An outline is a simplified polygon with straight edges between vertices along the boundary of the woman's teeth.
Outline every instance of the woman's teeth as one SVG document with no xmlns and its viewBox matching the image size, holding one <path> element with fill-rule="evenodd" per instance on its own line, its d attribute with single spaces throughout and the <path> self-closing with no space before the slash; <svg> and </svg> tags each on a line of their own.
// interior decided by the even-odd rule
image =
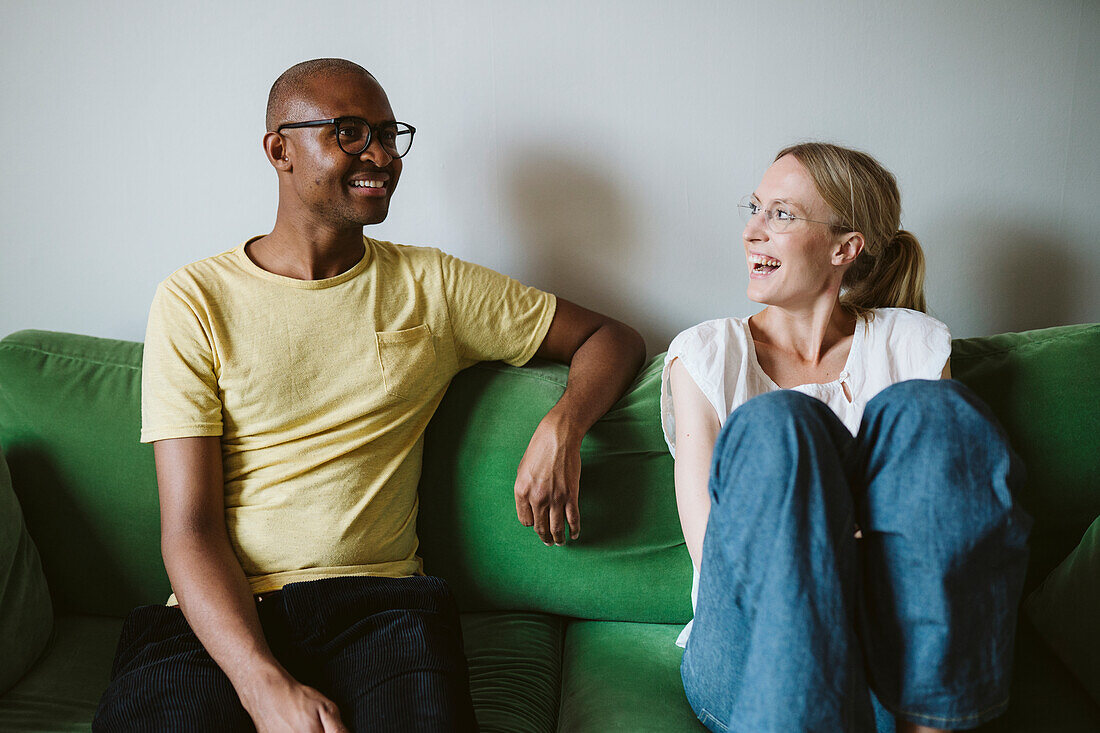
<svg viewBox="0 0 1100 733">
<path fill-rule="evenodd" d="M 755 272 L 769 272 L 779 268 L 782 264 L 779 260 L 761 255 L 751 254 L 748 257 L 749 262 L 751 263 Z"/>
</svg>

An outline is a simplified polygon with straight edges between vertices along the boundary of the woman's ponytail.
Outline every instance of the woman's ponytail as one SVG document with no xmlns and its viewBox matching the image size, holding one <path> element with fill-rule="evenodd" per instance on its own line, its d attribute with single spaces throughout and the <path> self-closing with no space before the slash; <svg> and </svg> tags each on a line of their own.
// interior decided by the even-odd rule
<svg viewBox="0 0 1100 733">
<path fill-rule="evenodd" d="M 854 265 L 845 273 L 841 304 L 858 315 L 864 315 L 874 308 L 891 307 L 906 308 L 922 312 L 927 311 L 924 293 L 925 264 L 922 249 L 916 237 L 906 230 L 898 230 L 876 255 L 866 250 L 861 254 Z"/>
</svg>

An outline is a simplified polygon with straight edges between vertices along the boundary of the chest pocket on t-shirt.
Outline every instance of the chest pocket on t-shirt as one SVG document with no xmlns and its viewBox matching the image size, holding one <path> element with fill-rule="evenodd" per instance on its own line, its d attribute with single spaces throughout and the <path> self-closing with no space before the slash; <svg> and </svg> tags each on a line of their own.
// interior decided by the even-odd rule
<svg viewBox="0 0 1100 733">
<path fill-rule="evenodd" d="M 432 388 L 436 380 L 437 362 L 433 337 L 427 325 L 423 324 L 399 331 L 376 331 L 376 340 L 385 389 L 388 394 L 405 399 L 415 398 L 423 390 Z"/>
</svg>

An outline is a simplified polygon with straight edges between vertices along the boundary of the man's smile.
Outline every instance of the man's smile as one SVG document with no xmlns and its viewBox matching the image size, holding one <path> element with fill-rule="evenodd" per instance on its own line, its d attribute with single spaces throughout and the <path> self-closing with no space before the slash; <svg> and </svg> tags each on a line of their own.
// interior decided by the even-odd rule
<svg viewBox="0 0 1100 733">
<path fill-rule="evenodd" d="M 390 177 L 387 173 L 370 173 L 368 174 L 358 174 L 352 178 L 349 182 L 350 187 L 355 189 L 356 193 L 364 196 L 379 197 L 384 196 L 389 192 L 386 184 Z"/>
</svg>

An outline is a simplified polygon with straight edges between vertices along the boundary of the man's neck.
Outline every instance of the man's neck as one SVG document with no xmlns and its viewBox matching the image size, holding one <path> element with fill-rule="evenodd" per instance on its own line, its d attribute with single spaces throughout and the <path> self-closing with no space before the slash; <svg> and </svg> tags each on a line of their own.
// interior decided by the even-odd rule
<svg viewBox="0 0 1100 733">
<path fill-rule="evenodd" d="M 355 227 L 338 230 L 322 227 L 303 225 L 280 214 L 271 233 L 250 243 L 246 249 L 246 254 L 256 265 L 269 272 L 291 278 L 302 280 L 319 280 L 334 277 L 354 267 L 364 257 L 364 245 L 362 227 Z"/>
</svg>

